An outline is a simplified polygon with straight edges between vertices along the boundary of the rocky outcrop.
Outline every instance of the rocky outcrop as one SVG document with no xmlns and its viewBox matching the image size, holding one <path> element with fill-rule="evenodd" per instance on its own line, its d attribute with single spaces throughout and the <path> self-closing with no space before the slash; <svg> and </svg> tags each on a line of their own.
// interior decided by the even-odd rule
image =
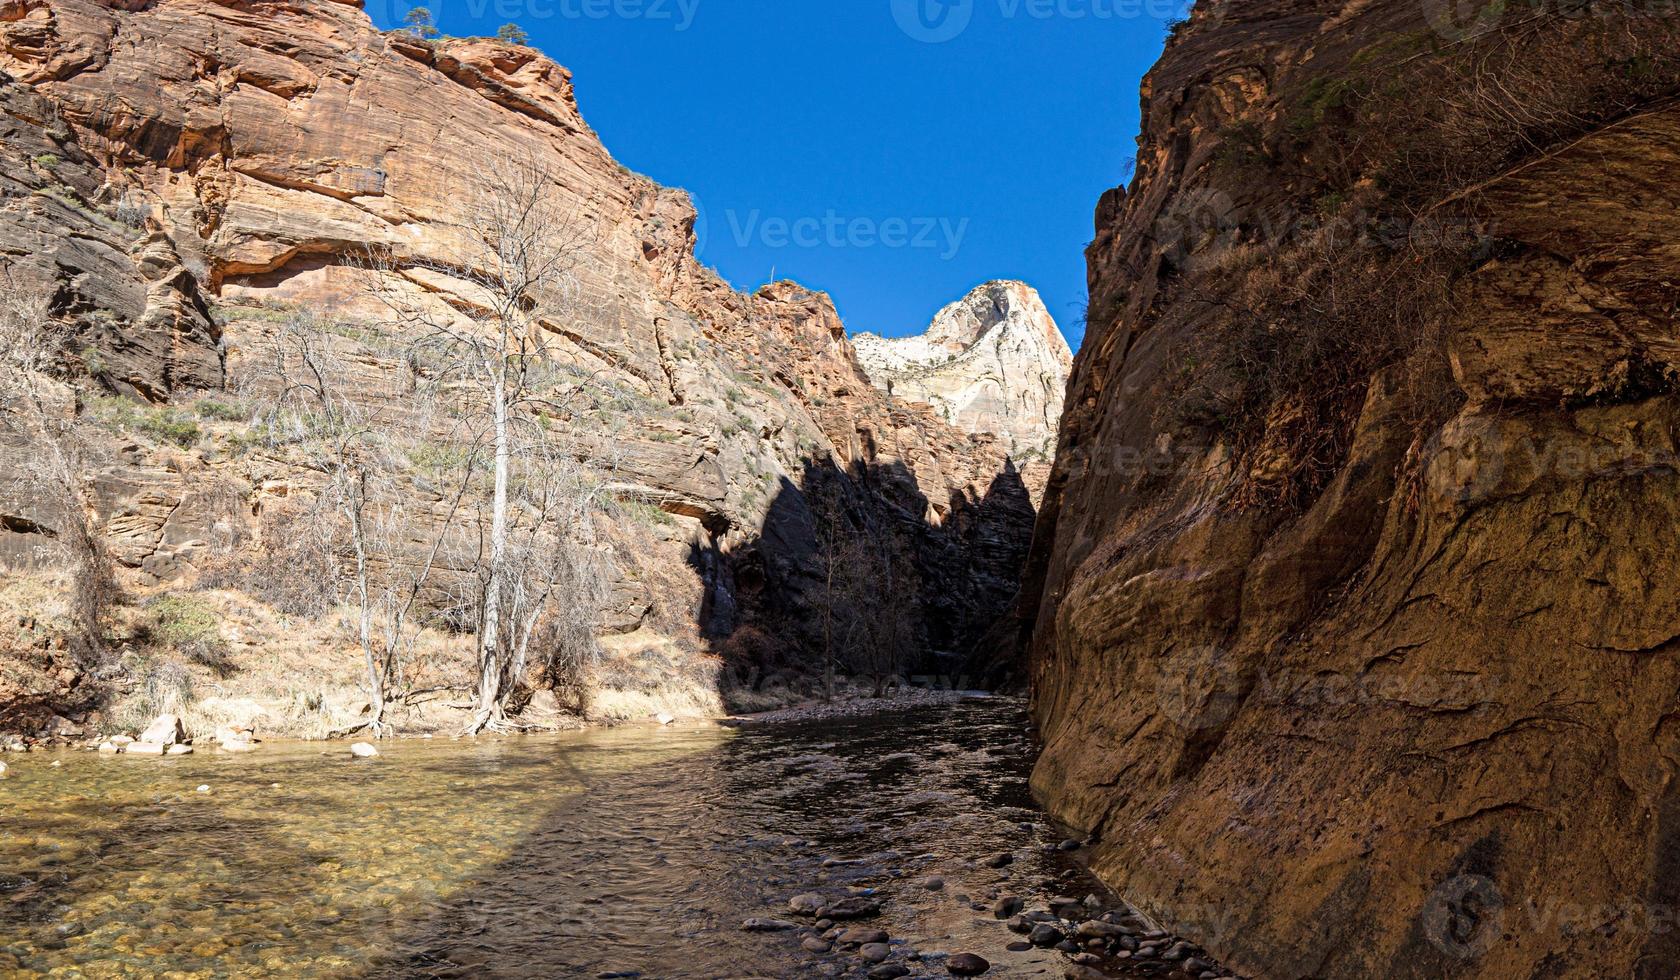
<svg viewBox="0 0 1680 980">
<path fill-rule="evenodd" d="M 483 39 L 431 41 L 377 31 L 359 2 L 26 0 L 0 7 L 0 67 L 9 77 L 13 141 L 0 148 L 25 204 L 0 215 L 0 243 L 56 277 L 59 312 L 87 335 L 89 357 L 64 369 L 84 391 L 84 415 L 117 417 L 90 503 L 119 563 L 138 585 L 191 581 L 287 539 L 280 517 L 318 485 L 318 474 L 282 454 L 244 451 L 239 400 L 275 384 L 265 352 L 278 325 L 297 315 L 323 316 L 348 330 L 387 313 L 372 297 L 387 290 L 441 310 L 475 302 L 469 271 L 440 273 L 461 256 L 476 188 L 509 160 L 546 176 L 549 195 L 568 216 L 575 255 L 569 288 L 543 326 L 560 367 L 597 380 L 593 401 L 570 422 L 582 454 L 611 460 L 612 491 L 623 505 L 608 536 L 618 574 L 603 621 L 615 634 L 654 631 L 694 648 L 725 643 L 752 609 L 799 618 L 818 577 L 804 484 L 813 471 L 837 474 L 852 508 L 915 532 L 928 618 L 923 648 L 957 649 L 990 618 L 1000 583 L 1015 581 L 1032 515 L 1000 439 L 954 430 L 928 409 L 896 404 L 871 386 L 828 298 L 785 282 L 740 295 L 693 258 L 696 212 L 686 197 L 619 166 L 581 118 L 567 71 L 529 48 Z M 360 396 L 399 404 L 400 351 L 359 353 Z M 434 490 L 416 481 L 417 514 L 442 512 Z M 35 157 L 57 153 L 61 196 Z M 206 390 L 220 400 L 193 417 L 193 401 Z M 99 391 L 126 399 L 104 406 Z"/>
<path fill-rule="evenodd" d="M 1680 497 L 1670 247 L 1680 136 L 1673 18 L 1592 4 L 1588 15 L 1520 8 L 1313 0 L 1240 0 L 1197 10 L 1146 81 L 1136 181 L 1103 197 L 1089 256 L 1092 312 L 1029 565 L 1024 620 L 1044 750 L 1032 782 L 1060 817 L 1098 836 L 1096 867 L 1132 900 L 1242 973 L 1270 977 L 1668 977 L 1680 964 L 1680 945 L 1665 921 L 1674 906 L 1680 607 L 1671 546 Z"/>
<path fill-rule="evenodd" d="M 941 309 L 924 335 L 891 339 L 863 332 L 853 339 L 862 365 L 876 386 L 899 400 L 930 406 L 941 418 L 967 432 L 997 434 L 1016 459 L 1048 459 L 1053 450 L 1072 356 L 1064 337 L 1034 289 L 1021 282 L 997 281 L 978 286 L 961 300 Z"/>
</svg>

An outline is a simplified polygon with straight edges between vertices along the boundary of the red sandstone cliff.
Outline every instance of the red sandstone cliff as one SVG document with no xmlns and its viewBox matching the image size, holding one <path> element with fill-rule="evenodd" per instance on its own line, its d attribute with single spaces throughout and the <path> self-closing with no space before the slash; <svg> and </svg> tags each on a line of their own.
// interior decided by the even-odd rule
<svg viewBox="0 0 1680 980">
<path fill-rule="evenodd" d="M 924 409 L 893 404 L 868 383 L 828 297 L 785 283 L 741 295 L 694 259 L 695 212 L 685 193 L 661 187 L 617 164 L 581 118 L 567 71 L 532 49 L 477 39 L 432 42 L 376 30 L 359 2 L 170 0 L 141 4 L 70 0 L 20 0 L 0 5 L 0 71 L 5 72 L 7 205 L 0 211 L 0 233 L 17 287 L 52 295 L 54 311 L 75 325 L 77 358 L 66 369 L 90 407 L 105 393 L 132 400 L 110 411 L 150 422 L 205 398 L 229 400 L 271 382 L 261 352 L 277 321 L 298 310 L 351 323 L 371 312 L 364 256 L 389 256 L 381 287 L 441 305 L 471 303 L 470 284 L 437 273 L 460 249 L 469 189 L 500 161 L 524 160 L 546 175 L 584 243 L 564 317 L 543 324 L 566 367 L 603 379 L 605 394 L 574 427 L 581 441 L 612 448 L 614 494 L 659 516 L 618 522 L 609 630 L 641 644 L 721 645 L 742 625 L 787 626 L 794 656 L 810 638 L 811 592 L 818 577 L 813 515 L 802 490 L 813 472 L 845 483 L 850 502 L 920 539 L 923 651 L 960 649 L 1012 592 L 1033 512 L 997 438 L 958 432 Z M 95 517 L 127 579 L 141 587 L 186 582 L 276 533 L 269 520 L 313 482 L 300 460 L 240 450 L 235 427 L 213 425 L 184 447 L 123 425 L 96 477 Z M 0 526 L 0 553 L 26 564 L 44 540 L 29 501 L 12 501 Z M 382 391 L 397 360 L 366 356 L 366 392 Z"/>
</svg>

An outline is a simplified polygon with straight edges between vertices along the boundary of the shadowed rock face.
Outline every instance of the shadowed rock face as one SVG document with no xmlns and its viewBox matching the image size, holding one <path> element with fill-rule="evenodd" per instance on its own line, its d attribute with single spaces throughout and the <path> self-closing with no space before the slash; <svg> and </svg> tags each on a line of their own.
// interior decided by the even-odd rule
<svg viewBox="0 0 1680 980">
<path fill-rule="evenodd" d="M 607 622 L 612 631 L 694 635 L 698 595 L 734 587 L 729 568 L 688 569 L 691 548 L 796 566 L 813 560 L 796 539 L 760 539 L 772 504 L 815 463 L 842 472 L 891 472 L 903 487 L 890 498 L 863 486 L 860 498 L 925 527 L 941 542 L 924 556 L 966 623 L 990 617 L 958 582 L 1015 580 L 1027 532 L 1017 511 L 994 534 L 967 526 L 1009 463 L 1001 440 L 952 428 L 926 408 L 896 404 L 870 386 L 829 298 L 786 282 L 741 295 L 694 259 L 696 213 L 688 197 L 620 167 L 581 118 L 567 71 L 531 49 L 480 39 L 429 42 L 376 30 L 359 2 L 25 0 L 0 6 L 0 68 L 12 78 L 3 169 L 26 203 L 0 214 L 0 244 L 43 266 L 102 366 L 69 366 L 111 391 L 161 405 L 223 388 L 227 374 L 259 391 L 264 381 L 263 345 L 276 317 L 295 308 L 349 321 L 379 313 L 357 260 L 373 248 L 393 258 L 383 286 L 444 305 L 471 300 L 466 284 L 426 271 L 461 255 L 465 212 L 485 174 L 509 159 L 540 169 L 582 243 L 563 315 L 543 324 L 564 366 L 602 379 L 630 409 L 607 407 L 578 436 L 611 446 L 616 494 L 665 511 L 654 527 L 627 521 L 614 535 L 620 572 Z M 120 563 L 148 584 L 192 578 L 215 550 L 261 537 L 264 516 L 314 486 L 315 476 L 280 460 L 232 459 L 202 446 L 190 452 L 142 440 L 113 454 L 94 501 Z M 401 367 L 395 358 L 365 357 L 368 397 L 387 389 Z M 49 151 L 64 157 L 65 205 L 30 160 Z M 104 228 L 118 201 L 134 226 Z M 25 501 L 9 525 L 29 527 Z"/>
<path fill-rule="evenodd" d="M 1674 524 L 1679 517 L 1673 228 L 1680 164 L 1672 15 L 1630 19 L 1610 10 L 1458 31 L 1416 3 L 1236 2 L 1198 11 L 1145 82 L 1137 180 L 1103 198 L 1089 257 L 1092 312 L 1028 569 L 1024 623 L 1044 748 L 1033 785 L 1059 816 L 1100 836 L 1097 869 L 1126 894 L 1241 972 L 1268 977 L 1460 977 L 1671 976 L 1680 965 L 1674 933 L 1679 609 Z M 1333 307 L 1391 311 L 1439 260 L 1430 229 L 1455 228 L 1468 240 L 1443 277 L 1443 339 L 1374 363 L 1323 440 L 1284 436 L 1302 414 L 1274 401 L 1247 430 L 1229 412 L 1243 381 L 1212 348 L 1243 335 L 1250 367 L 1283 357 L 1259 340 Z M 1307 492 L 1291 498 L 1271 480 L 1304 469 L 1289 447 L 1326 446 Z M 1302 256 L 1351 202 L 1367 209 L 1315 266 Z M 1247 322 L 1265 265 L 1295 298 Z M 1346 284 L 1381 269 L 1381 284 L 1344 299 L 1318 287 L 1328 267 Z M 1185 409 L 1184 376 L 1210 399 L 1219 412 Z M 1420 377 L 1438 372 L 1447 395 L 1426 410 Z M 1398 110 L 1416 104 L 1434 113 L 1413 133 Z M 1637 81 L 1612 67 L 1623 56 L 1645 65 Z M 1296 399 L 1301 379 L 1280 379 L 1274 389 Z"/>
<path fill-rule="evenodd" d="M 876 386 L 901 400 L 930 406 L 948 422 L 966 431 L 1000 435 L 1017 458 L 1048 458 L 1053 448 L 1072 356 L 1065 339 L 1034 289 L 1021 282 L 991 282 L 975 288 L 963 299 L 942 309 L 923 336 L 889 339 L 866 333 L 853 338 L 861 362 Z"/>
</svg>

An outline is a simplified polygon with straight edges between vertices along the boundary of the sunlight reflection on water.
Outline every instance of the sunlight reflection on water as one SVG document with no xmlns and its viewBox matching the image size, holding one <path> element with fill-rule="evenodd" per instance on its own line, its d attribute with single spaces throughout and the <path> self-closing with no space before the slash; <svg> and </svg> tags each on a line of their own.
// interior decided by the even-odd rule
<svg viewBox="0 0 1680 980">
<path fill-rule="evenodd" d="M 1005 879 L 1076 878 L 1064 888 L 1092 888 L 1081 872 L 1041 847 L 1051 837 L 1026 792 L 1030 755 L 1024 711 L 1016 701 L 990 700 L 902 715 L 731 732 L 715 728 L 634 729 L 487 742 L 418 741 L 394 744 L 376 761 L 353 763 L 342 745 L 271 745 L 255 755 L 199 755 L 165 760 L 38 753 L 19 758 L 0 790 L 0 974 L 76 969 L 87 976 L 346 976 L 592 976 L 605 971 L 638 971 L 649 977 L 805 975 L 822 965 L 788 935 L 742 933 L 746 916 L 786 916 L 786 898 L 804 891 L 876 887 L 889 897 L 880 926 L 924 950 L 994 949 L 995 975 L 1041 974 L 1054 963 L 1049 954 L 1002 954 L 1009 937 L 990 916 L 969 908 Z M 1023 855 L 1009 872 L 978 869 L 972 860 L 1003 849 Z M 951 882 L 938 894 L 915 884 L 933 873 Z M 828 857 L 867 861 L 824 869 Z"/>
</svg>

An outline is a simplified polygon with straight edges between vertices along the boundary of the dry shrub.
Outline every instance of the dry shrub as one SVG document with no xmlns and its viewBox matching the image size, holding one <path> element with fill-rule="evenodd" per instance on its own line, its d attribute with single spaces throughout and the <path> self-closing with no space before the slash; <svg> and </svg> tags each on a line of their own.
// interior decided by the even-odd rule
<svg viewBox="0 0 1680 980">
<path fill-rule="evenodd" d="M 1479 226 L 1476 187 L 1507 169 L 1680 90 L 1680 25 L 1673 18 L 1630 13 L 1621 4 L 1509 5 L 1478 36 L 1450 45 L 1428 33 L 1385 38 L 1338 67 L 1299 83 L 1286 95 L 1282 124 L 1267 133 L 1252 123 L 1230 126 L 1213 174 L 1225 186 L 1292 186 L 1312 189 L 1269 215 L 1223 212 L 1223 260 L 1190 261 L 1173 284 L 1185 315 L 1199 320 L 1164 409 L 1172 426 L 1215 432 L 1237 455 L 1235 504 L 1302 508 L 1313 502 L 1344 462 L 1372 377 L 1394 371 L 1415 440 L 1422 442 L 1462 404 L 1446 355 L 1456 281 L 1501 247 L 1494 228 Z"/>
<path fill-rule="evenodd" d="M 219 624 L 222 617 L 218 610 L 202 598 L 188 594 L 172 593 L 155 598 L 147 605 L 153 619 L 152 638 L 222 678 L 230 677 L 235 671 L 228 645 L 221 635 Z"/>
<path fill-rule="evenodd" d="M 1405 62 L 1382 90 L 1358 106 L 1358 126 L 1368 137 L 1372 169 L 1398 196 L 1425 202 L 1468 188 L 1521 161 L 1680 91 L 1680 25 L 1674 16 L 1634 10 L 1626 3 L 1568 0 L 1542 13 L 1516 2 L 1491 31 L 1438 57 Z"/>
<path fill-rule="evenodd" d="M 234 546 L 203 563 L 199 585 L 201 589 L 238 591 L 265 603 L 285 615 L 314 619 L 324 616 L 340 603 L 338 563 L 311 513 L 300 507 L 278 509 L 265 517 L 259 539 L 245 547 Z"/>
<path fill-rule="evenodd" d="M 1241 461 L 1235 503 L 1302 508 L 1315 499 L 1344 462 L 1372 378 L 1383 370 L 1402 365 L 1412 425 L 1425 432 L 1444 422 L 1459 403 L 1445 352 L 1454 277 L 1485 244 L 1467 227 L 1462 235 L 1420 235 L 1399 243 L 1383 241 L 1378 228 L 1362 218 L 1361 202 L 1349 202 L 1339 214 L 1294 242 L 1247 252 L 1245 259 L 1205 271 L 1184 287 L 1192 313 L 1212 320 L 1185 355 L 1197 368 L 1183 371 L 1166 408 L 1172 423 L 1217 430 Z"/>
<path fill-rule="evenodd" d="M 131 653 L 125 656 L 120 665 L 128 694 L 111 720 L 113 732 L 137 733 L 145 729 L 161 714 L 183 715 L 197 702 L 198 696 L 191 673 L 183 666 L 174 662 Z"/>
<path fill-rule="evenodd" d="M 760 678 L 781 665 L 783 651 L 764 630 L 750 625 L 742 625 L 718 645 L 717 652 L 730 679 L 739 684 L 750 686 Z"/>
</svg>

